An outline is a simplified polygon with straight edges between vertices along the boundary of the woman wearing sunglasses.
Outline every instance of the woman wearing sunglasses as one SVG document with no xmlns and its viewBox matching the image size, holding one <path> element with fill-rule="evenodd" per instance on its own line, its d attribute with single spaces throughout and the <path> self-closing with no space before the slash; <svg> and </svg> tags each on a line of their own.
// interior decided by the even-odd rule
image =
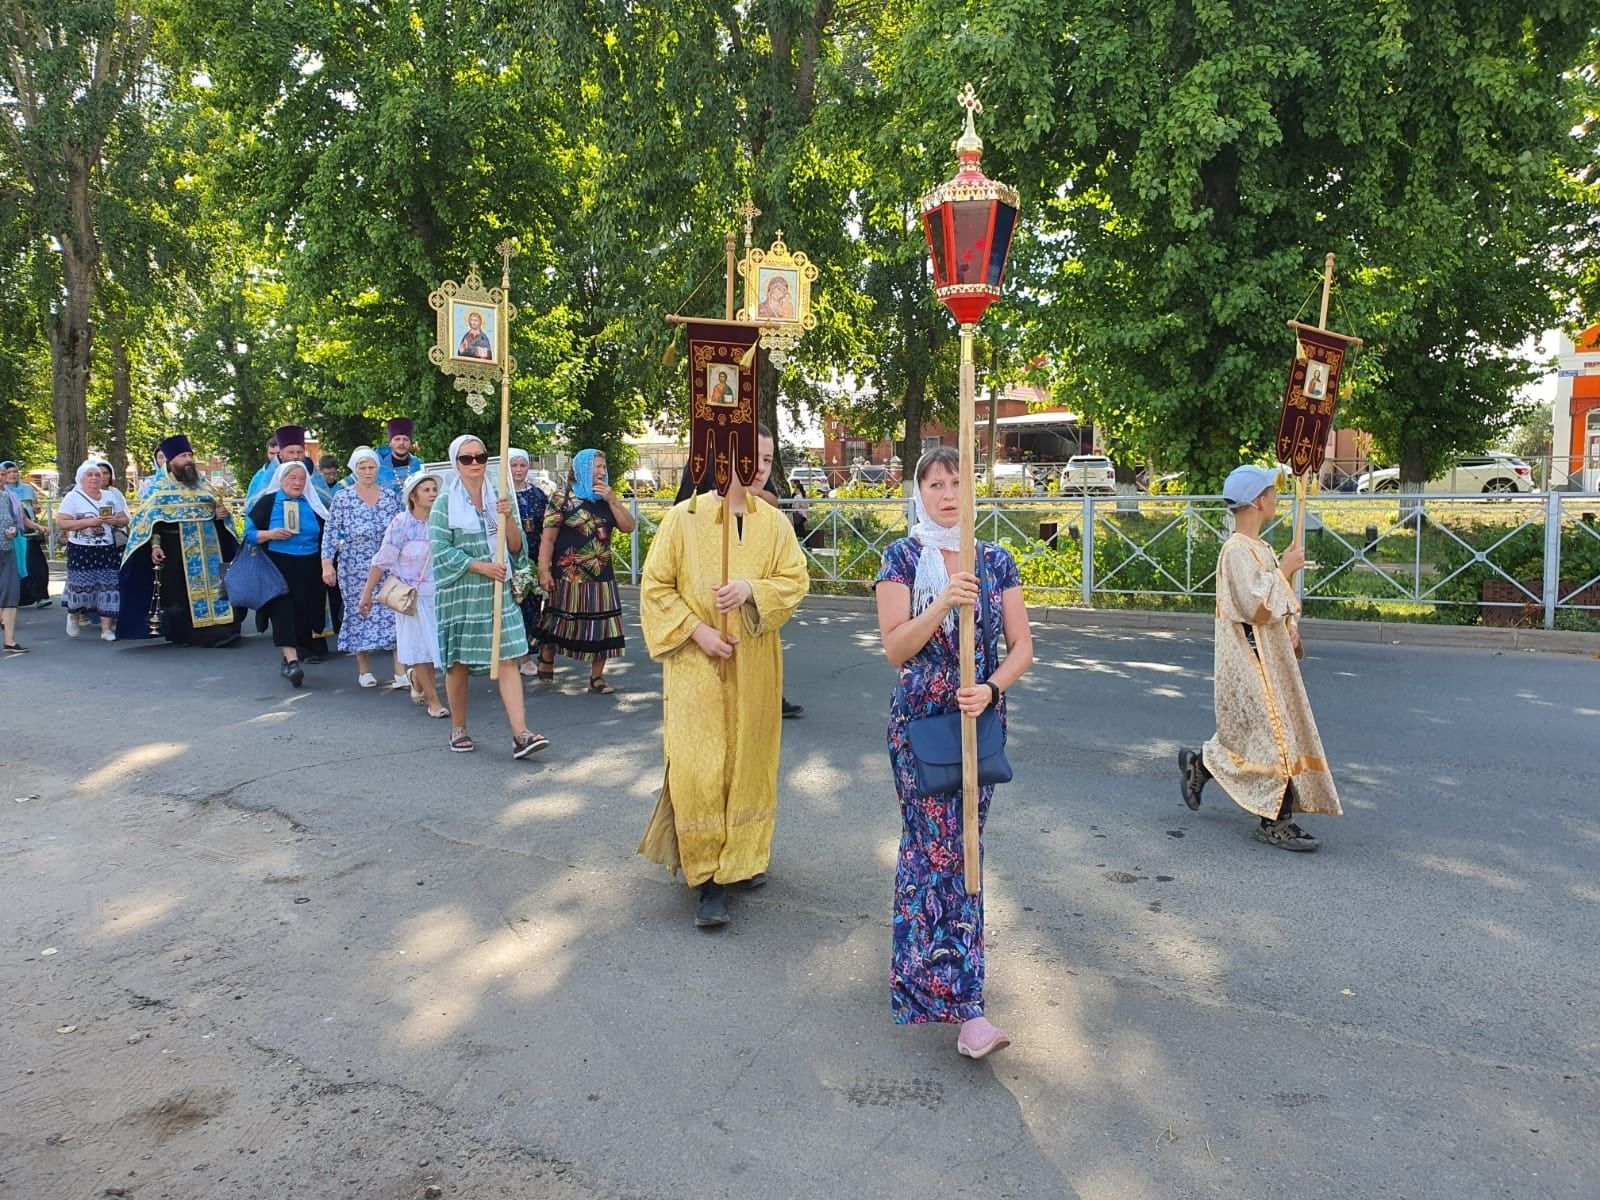
<svg viewBox="0 0 1600 1200">
<path fill-rule="evenodd" d="M 491 663 L 495 588 L 501 589 L 499 690 L 513 738 L 513 758 L 523 759 L 548 747 L 547 737 L 527 729 L 521 678 L 516 667 L 528 644 L 520 611 L 508 582 L 516 567 L 527 562 L 527 547 L 510 497 L 500 497 L 485 476 L 489 456 L 480 438 L 465 434 L 452 441 L 449 454 L 455 469 L 439 502 L 434 505 L 429 521 L 435 582 L 439 647 L 446 672 L 447 703 L 453 718 L 449 749 L 465 753 L 477 748 L 467 732 L 468 676 L 487 674 Z M 505 523 L 506 559 L 494 561 L 496 536 L 501 522 Z"/>
</svg>

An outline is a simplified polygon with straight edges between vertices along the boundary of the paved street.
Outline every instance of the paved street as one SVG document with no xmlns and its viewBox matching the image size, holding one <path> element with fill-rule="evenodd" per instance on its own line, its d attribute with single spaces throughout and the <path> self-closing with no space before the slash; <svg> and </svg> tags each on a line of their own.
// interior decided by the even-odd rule
<svg viewBox="0 0 1600 1200">
<path fill-rule="evenodd" d="M 1213 789 L 1197 815 L 1179 803 L 1174 750 L 1210 733 L 1209 639 L 1042 629 L 1038 665 L 1014 698 L 1011 752 L 1018 780 L 998 796 L 988 839 L 989 1007 L 1016 1045 L 980 1065 L 956 1057 L 950 1030 L 892 1026 L 886 992 L 892 862 L 899 824 L 882 737 L 890 678 L 868 616 L 813 610 L 789 627 L 788 691 L 808 712 L 787 726 L 772 885 L 734 901 L 734 926 L 711 936 L 691 928 L 688 892 L 633 853 L 660 782 L 659 679 L 634 629 L 615 698 L 587 696 L 574 672 L 529 709 L 555 747 L 534 764 L 513 764 L 499 711 L 482 684 L 473 693 L 477 755 L 449 755 L 445 729 L 395 693 L 359 691 L 348 659 L 311 668 L 306 690 L 290 692 L 263 637 L 228 652 L 65 640 L 55 609 L 22 616 L 31 655 L 0 661 L 4 714 L 0 849 L 0 1196 L 35 1200 L 253 1198 L 499 1198 L 1078 1197 L 1084 1200 L 1563 1197 L 1600 1196 L 1600 982 L 1595 933 L 1600 912 L 1600 663 L 1586 657 L 1344 644 L 1311 647 L 1305 670 L 1348 815 L 1304 822 L 1325 839 L 1320 855 L 1292 856 L 1252 842 L 1250 820 Z"/>
</svg>

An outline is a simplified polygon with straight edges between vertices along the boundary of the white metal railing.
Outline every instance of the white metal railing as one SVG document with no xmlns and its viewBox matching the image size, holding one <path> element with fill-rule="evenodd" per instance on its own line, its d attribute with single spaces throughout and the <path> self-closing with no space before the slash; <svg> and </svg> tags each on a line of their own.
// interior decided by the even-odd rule
<svg viewBox="0 0 1600 1200">
<path fill-rule="evenodd" d="M 1307 612 L 1335 616 L 1380 616 L 1464 623 L 1536 623 L 1552 629 L 1569 613 L 1572 625 L 1600 627 L 1600 494 L 1551 492 L 1519 495 L 1322 494 L 1309 498 L 1306 517 L 1308 566 L 1300 585 Z M 1017 561 L 1027 590 L 1036 601 L 1087 606 L 1209 609 L 1214 605 L 1217 555 L 1232 526 L 1220 496 L 1118 496 L 979 498 L 977 524 L 980 539 L 1004 544 Z M 908 531 L 907 505 L 898 497 L 804 501 L 809 520 L 803 546 L 814 582 L 834 590 L 869 591 L 885 548 Z M 639 527 L 633 536 L 619 535 L 613 552 L 619 575 L 637 584 L 650 539 L 671 502 L 634 499 L 630 502 Z M 1293 522 L 1293 495 L 1286 494 L 1264 536 L 1280 551 L 1288 544 Z"/>
</svg>

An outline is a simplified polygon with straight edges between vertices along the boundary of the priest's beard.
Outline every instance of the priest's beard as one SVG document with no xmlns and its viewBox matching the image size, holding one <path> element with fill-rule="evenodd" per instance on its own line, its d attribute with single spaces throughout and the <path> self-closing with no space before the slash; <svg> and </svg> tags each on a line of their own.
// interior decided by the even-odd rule
<svg viewBox="0 0 1600 1200">
<path fill-rule="evenodd" d="M 193 462 L 179 466 L 171 467 L 170 472 L 179 482 L 188 487 L 197 487 L 199 483 L 198 466 Z"/>
</svg>

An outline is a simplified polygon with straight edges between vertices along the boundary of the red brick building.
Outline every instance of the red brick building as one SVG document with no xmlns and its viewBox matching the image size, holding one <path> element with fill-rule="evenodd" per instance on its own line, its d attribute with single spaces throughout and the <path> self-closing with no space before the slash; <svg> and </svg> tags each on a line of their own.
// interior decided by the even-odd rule
<svg viewBox="0 0 1600 1200">
<path fill-rule="evenodd" d="M 1047 394 L 1041 388 L 1015 383 L 1004 390 L 995 406 L 996 458 L 1000 461 L 1063 461 L 1072 454 L 1093 452 L 1093 429 L 1063 406 L 1046 406 Z M 872 441 L 850 429 L 846 422 L 831 418 L 824 421 L 823 465 L 836 482 L 857 462 L 885 465 L 898 455 L 898 444 L 887 440 Z M 921 450 L 958 445 L 958 431 L 935 421 L 922 426 Z M 988 455 L 990 404 L 988 395 L 979 395 L 976 405 L 977 456 L 981 462 Z"/>
</svg>

